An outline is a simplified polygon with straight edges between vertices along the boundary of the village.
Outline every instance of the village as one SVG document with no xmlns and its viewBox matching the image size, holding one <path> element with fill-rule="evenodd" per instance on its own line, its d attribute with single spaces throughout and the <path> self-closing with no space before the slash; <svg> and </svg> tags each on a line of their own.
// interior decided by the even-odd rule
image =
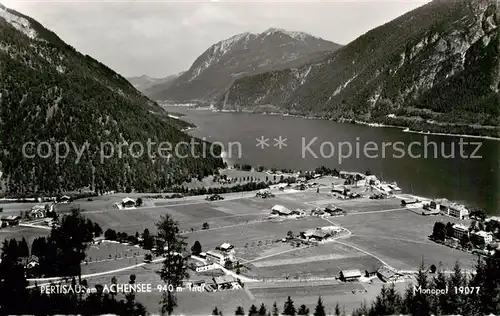
<svg viewBox="0 0 500 316">
<path fill-rule="evenodd" d="M 473 268 L 476 253 L 464 248 L 445 247 L 432 239 L 436 219 L 449 222 L 452 228 L 445 232 L 445 237 L 460 242 L 464 234 L 484 239 L 484 249 L 491 253 L 497 250 L 498 226 L 476 224 L 477 229 L 471 229 L 471 212 L 465 206 L 442 199 L 428 199 L 403 193 L 396 183 L 384 183 L 374 176 L 360 173 L 341 172 L 338 176 L 316 174 L 306 179 L 294 174 L 286 175 L 285 179 L 295 176 L 295 181 L 270 184 L 267 188 L 254 191 L 194 196 L 182 196 L 175 198 L 134 193 L 120 193 L 110 192 L 104 195 L 75 200 L 68 196 L 62 196 L 50 202 L 32 203 L 31 209 L 18 211 L 21 203 L 15 204 L 15 212 L 6 204 L 0 232 L 2 239 L 15 235 L 26 237 L 29 243 L 38 236 L 46 235 L 58 221 L 58 216 L 76 207 L 85 210 L 83 215 L 97 224 L 100 230 L 87 252 L 87 258 L 82 264 L 82 272 L 90 284 L 106 283 L 113 277 L 126 280 L 133 273 L 143 283 L 150 283 L 155 287 L 162 282 L 155 272 L 161 267 L 162 260 L 148 239 L 154 238 L 155 223 L 162 214 L 168 214 L 178 221 L 182 236 L 186 236 L 189 252 L 178 254 L 187 258 L 190 277 L 184 281 L 184 289 L 197 288 L 206 293 L 200 300 L 180 308 L 186 313 L 206 313 L 204 305 L 213 303 L 232 311 L 236 305 L 247 305 L 256 300 L 268 303 L 306 290 L 311 298 L 319 293 L 329 305 L 340 302 L 348 307 L 359 305 L 359 301 L 372 299 L 384 283 L 394 283 L 402 289 L 414 278 L 419 265 L 423 260 L 428 273 L 434 273 L 436 265 L 449 272 L 457 260 L 468 269 Z M 158 298 L 157 293 L 141 293 L 137 299 L 156 306 Z M 37 258 L 29 255 L 23 262 L 27 270 L 36 270 Z M 187 290 L 179 296 L 181 302 L 199 294 Z M 30 274 L 29 283 L 43 282 L 43 278 Z M 305 302 L 310 298 L 305 295 L 300 298 Z M 496 229 L 486 232 L 486 227 Z"/>
</svg>

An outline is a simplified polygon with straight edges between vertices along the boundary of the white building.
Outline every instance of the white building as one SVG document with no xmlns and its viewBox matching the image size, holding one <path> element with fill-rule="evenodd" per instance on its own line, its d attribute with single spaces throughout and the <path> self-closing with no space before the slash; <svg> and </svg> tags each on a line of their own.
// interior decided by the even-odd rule
<svg viewBox="0 0 500 316">
<path fill-rule="evenodd" d="M 272 207 L 271 212 L 272 215 L 288 216 L 291 215 L 292 211 L 281 205 L 276 205 Z"/>
<path fill-rule="evenodd" d="M 493 237 L 491 233 L 484 231 L 477 231 L 479 232 L 474 232 L 473 234 L 484 241 L 485 244 L 488 244 L 492 242 L 493 241 Z"/>
<path fill-rule="evenodd" d="M 233 257 L 232 254 L 219 251 L 215 250 L 211 250 L 206 252 L 206 257 L 208 262 L 214 262 L 224 266 L 227 261 L 233 261 Z"/>
<path fill-rule="evenodd" d="M 463 205 L 451 202 L 446 199 L 436 199 L 432 201 L 431 200 L 430 207 L 432 209 L 438 209 L 440 210 L 442 214 L 455 217 L 461 219 L 467 218 L 469 215 L 469 210 Z"/>
<path fill-rule="evenodd" d="M 455 224 L 454 226 L 453 224 L 453 232 L 454 238 L 456 238 L 460 240 L 464 235 L 469 235 L 469 231 L 467 227 L 463 225 L 459 224 Z"/>
<path fill-rule="evenodd" d="M 221 244 L 219 247 L 220 250 L 227 253 L 234 253 L 234 246 L 229 243 L 226 242 L 226 243 Z"/>
<path fill-rule="evenodd" d="M 467 218 L 469 216 L 469 212 L 467 208 L 463 205 L 453 203 L 448 209 L 448 215 L 461 219 Z"/>
<path fill-rule="evenodd" d="M 135 207 L 136 203 L 136 201 L 134 199 L 127 197 L 123 199 L 122 200 L 122 206 L 126 208 L 128 208 Z"/>
</svg>

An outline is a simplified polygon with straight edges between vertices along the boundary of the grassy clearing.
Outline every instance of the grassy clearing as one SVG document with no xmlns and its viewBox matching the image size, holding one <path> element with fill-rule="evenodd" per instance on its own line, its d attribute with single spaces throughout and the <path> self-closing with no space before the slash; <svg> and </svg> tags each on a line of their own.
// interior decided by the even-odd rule
<svg viewBox="0 0 500 316">
<path fill-rule="evenodd" d="M 261 299 L 269 297 L 280 297 L 285 298 L 289 296 L 296 298 L 307 296 L 315 296 L 317 297 L 326 293 L 333 295 L 342 295 L 354 292 L 365 292 L 365 290 L 361 284 L 357 283 L 346 283 L 325 285 L 303 286 L 298 286 L 292 283 L 286 286 L 252 289 L 251 291 L 256 299 Z"/>
<path fill-rule="evenodd" d="M 180 205 L 170 204 L 168 206 L 144 209 L 121 210 L 113 209 L 101 212 L 91 212 L 84 214 L 90 219 L 100 224 L 103 229 L 111 228 L 120 231 L 131 233 L 138 231 L 142 231 L 146 228 L 155 231 L 155 224 L 163 214 L 168 214 L 178 221 L 182 230 L 200 229 L 203 223 L 207 222 L 211 228 L 221 227 L 240 224 L 263 219 L 270 214 L 270 210 L 275 204 L 280 204 L 292 209 L 303 207 L 305 205 L 299 202 L 286 200 L 280 197 L 268 199 L 253 198 L 223 201 L 215 203 L 211 202 L 178 202 Z"/>
<path fill-rule="evenodd" d="M 324 220 L 316 218 L 309 218 L 300 220 L 285 220 L 275 222 L 271 221 L 256 223 L 252 223 L 242 226 L 228 227 L 217 230 L 200 231 L 187 235 L 190 246 L 196 240 L 200 241 L 204 250 L 207 250 L 219 245 L 224 242 L 228 242 L 234 245 L 238 254 L 241 248 L 253 248 L 257 247 L 255 251 L 257 252 L 268 247 L 270 242 L 283 239 L 289 230 L 297 232 L 301 230 L 323 226 L 327 224 Z M 259 247 L 264 245 L 264 248 Z M 243 259 L 249 260 L 244 257 Z"/>
<path fill-rule="evenodd" d="M 3 213 L 0 215 L 18 215 L 22 211 L 28 211 L 35 205 L 40 204 L 38 203 L 0 203 L 0 208 L 3 208 Z M 11 214 L 2 214 L 4 213 L 13 213 Z"/>
<path fill-rule="evenodd" d="M 259 246 L 253 246 L 249 245 L 248 247 L 238 248 L 236 251 L 236 256 L 239 258 L 244 258 L 245 261 L 252 260 L 261 257 L 268 256 L 293 249 L 296 249 L 290 243 L 276 242 L 265 242 Z"/>
<path fill-rule="evenodd" d="M 314 261 L 310 261 L 293 264 L 276 265 L 261 267 L 252 267 L 246 274 L 250 277 L 262 278 L 266 280 L 287 278 L 301 280 L 312 278 L 329 278 L 338 276 L 340 271 L 346 269 L 359 269 L 362 271 L 369 268 L 376 267 L 381 265 L 379 261 L 371 256 L 363 255 L 358 255 L 353 258 L 343 258 L 334 260 Z"/>
<path fill-rule="evenodd" d="M 439 220 L 439 217 L 425 217 L 406 210 L 393 212 L 370 214 L 335 218 L 335 222 L 350 230 L 354 235 L 341 241 L 347 244 L 352 244 L 381 258 L 398 269 L 411 269 L 416 270 L 422 260 L 429 264 L 436 264 L 442 261 L 445 266 L 451 267 L 455 261 L 460 260 L 464 267 L 469 267 L 474 260 L 470 254 L 436 244 L 428 239 L 435 221 Z M 445 216 L 444 221 L 457 221 Z"/>
<path fill-rule="evenodd" d="M 423 259 L 426 266 L 433 264 L 437 265 L 442 262 L 444 269 L 451 270 L 455 262 L 459 261 L 464 269 L 469 269 L 473 267 L 477 260 L 474 256 L 469 253 L 443 246 L 435 243 L 427 244 L 373 237 L 363 237 L 353 236 L 344 242 L 358 247 L 379 257 L 395 268 L 406 270 L 417 270 Z"/>
<path fill-rule="evenodd" d="M 15 239 L 19 241 L 24 237 L 28 243 L 29 246 L 35 238 L 40 237 L 45 237 L 50 234 L 50 230 L 36 228 L 17 226 L 7 227 L 0 229 L 0 243 L 4 244 L 3 243 L 5 239 Z"/>
</svg>

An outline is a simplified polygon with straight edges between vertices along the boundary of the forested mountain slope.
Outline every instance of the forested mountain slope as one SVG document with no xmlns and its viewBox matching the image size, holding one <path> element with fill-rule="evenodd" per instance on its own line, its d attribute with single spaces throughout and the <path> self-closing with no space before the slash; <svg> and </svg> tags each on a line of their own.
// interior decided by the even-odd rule
<svg viewBox="0 0 500 316">
<path fill-rule="evenodd" d="M 178 159 L 174 157 L 168 162 L 160 158 L 153 159 L 147 154 L 132 158 L 127 147 L 123 148 L 124 155 L 118 157 L 118 149 L 113 156 L 101 154 L 101 147 L 110 149 L 112 144 L 139 142 L 146 147 L 148 139 L 157 142 L 163 141 L 175 144 L 189 137 L 179 129 L 186 126 L 185 122 L 169 119 L 162 109 L 139 92 L 124 78 L 91 57 L 82 55 L 36 21 L 0 5 L 0 163 L 2 190 L 10 194 L 28 195 L 37 192 L 56 192 L 81 188 L 94 184 L 97 190 L 123 189 L 129 187 L 145 190 L 157 190 L 199 172 L 208 172 L 223 164 L 219 158 L 198 159 L 194 158 Z M 57 162 L 54 155 L 55 147 L 58 142 L 65 142 L 70 146 L 67 158 Z M 43 145 L 41 155 L 35 154 L 31 150 L 44 141 L 51 145 L 52 155 L 47 155 L 48 146 Z M 79 150 L 84 146 L 83 154 L 77 162 L 78 155 L 74 146 Z M 133 148 L 132 153 L 137 156 L 139 146 Z M 61 156 L 66 148 L 61 145 Z M 23 156 L 23 147 L 27 155 Z"/>
<path fill-rule="evenodd" d="M 270 72 L 238 79 L 218 101 L 219 108 L 257 110 L 264 107 L 268 111 L 293 113 L 335 119 L 357 120 L 400 125 L 422 130 L 468 133 L 498 136 L 500 109 L 499 89 L 500 85 L 500 39 L 499 34 L 500 14 L 498 1 L 488 0 L 436 0 L 372 30 L 320 61 L 296 68 Z"/>
</svg>

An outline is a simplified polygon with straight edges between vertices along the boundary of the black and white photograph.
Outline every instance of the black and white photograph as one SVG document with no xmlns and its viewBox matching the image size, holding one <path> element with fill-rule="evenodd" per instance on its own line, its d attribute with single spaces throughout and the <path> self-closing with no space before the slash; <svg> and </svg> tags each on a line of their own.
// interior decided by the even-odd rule
<svg viewBox="0 0 500 316">
<path fill-rule="evenodd" d="M 0 0 L 0 315 L 93 315 L 273 316 L 500 315 L 500 0 Z"/>
</svg>

